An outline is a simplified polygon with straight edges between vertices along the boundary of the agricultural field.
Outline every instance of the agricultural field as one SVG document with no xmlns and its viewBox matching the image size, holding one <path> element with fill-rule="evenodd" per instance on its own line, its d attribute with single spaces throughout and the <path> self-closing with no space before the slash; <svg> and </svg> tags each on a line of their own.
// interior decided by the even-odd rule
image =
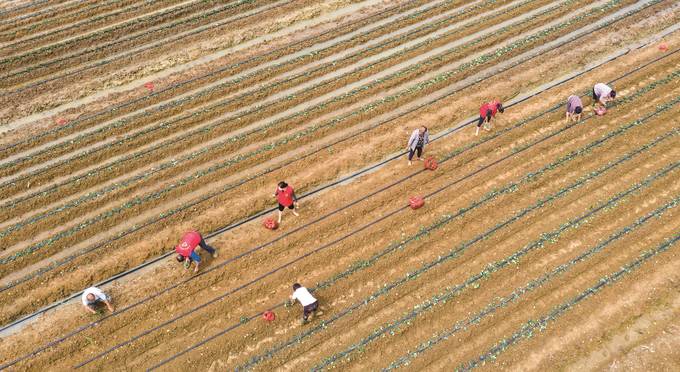
<svg viewBox="0 0 680 372">
<path fill-rule="evenodd" d="M 373 370 L 680 370 L 680 125 L 680 3 L 668 0 L 446 0 L 232 0 L 16 0 L 0 6 L 0 369 L 17 370 Z M 174 248 L 184 231 L 199 229 L 220 256 L 205 257 L 197 274 L 174 261 Z M 287 212 L 277 230 L 264 229 L 263 220 L 276 215 L 275 186 L 282 179 L 293 185 L 300 200 L 298 218 Z M 408 166 L 405 147 L 412 130 L 427 125 L 431 140 L 424 152 L 438 161 L 436 170 L 424 169 L 421 161 Z M 287 302 L 294 282 L 301 282 L 320 300 L 321 312 L 303 324 L 300 304 Z M 111 296 L 116 311 L 88 314 L 80 304 L 81 291 L 95 284 Z M 474 135 L 480 104 L 499 98 L 506 106 L 489 131 Z M 605 116 L 595 115 L 591 90 L 596 82 L 606 82 L 618 91 Z M 565 121 L 565 102 L 571 94 L 581 95 L 585 106 L 581 121 Z M 419 210 L 408 207 L 413 195 L 425 199 Z"/>
</svg>

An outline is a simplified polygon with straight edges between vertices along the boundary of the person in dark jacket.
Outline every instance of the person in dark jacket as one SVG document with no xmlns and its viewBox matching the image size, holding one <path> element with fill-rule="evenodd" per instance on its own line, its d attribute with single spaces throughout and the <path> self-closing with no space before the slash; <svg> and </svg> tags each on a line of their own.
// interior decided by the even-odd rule
<svg viewBox="0 0 680 372">
<path fill-rule="evenodd" d="M 414 154 L 417 154 L 417 159 L 422 160 L 421 158 L 424 150 L 424 146 L 429 143 L 429 133 L 427 127 L 422 126 L 419 128 L 414 130 L 411 135 L 408 142 L 407 146 L 408 154 L 408 164 L 412 166 L 412 161 Z"/>
</svg>

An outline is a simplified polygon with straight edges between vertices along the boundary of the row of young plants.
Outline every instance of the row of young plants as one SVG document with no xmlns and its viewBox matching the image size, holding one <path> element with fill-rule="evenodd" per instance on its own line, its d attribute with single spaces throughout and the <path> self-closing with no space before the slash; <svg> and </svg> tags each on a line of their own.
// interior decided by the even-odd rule
<svg viewBox="0 0 680 372">
<path fill-rule="evenodd" d="M 137 18 L 91 33 L 68 39 L 61 42 L 38 48 L 18 55 L 10 56 L 0 59 L 0 66 L 4 66 L 5 72 L 10 72 L 9 68 L 15 65 L 20 66 L 26 66 L 30 62 L 32 58 L 37 58 L 51 54 L 57 51 L 68 51 L 68 46 L 77 46 L 84 42 L 95 42 L 99 40 L 115 39 L 118 38 L 120 33 L 130 33 L 171 20 L 191 14 L 195 12 L 210 9 L 208 12 L 199 14 L 199 17 L 221 8 L 209 9 L 222 2 L 215 0 L 196 0 L 189 3 Z M 194 18 L 182 19 L 163 26 L 167 27 L 171 25 L 175 26 L 185 24 L 188 20 L 196 19 L 195 15 Z M 235 3 L 239 5 L 245 2 L 251 3 L 255 0 L 240 0 Z M 2 76 L 4 78 L 16 76 L 22 71 Z M 40 64 L 32 67 L 28 71 L 49 65 Z M 223 11 L 231 10 L 235 8 L 231 3 Z M 126 40 L 125 36 L 119 40 Z"/>
<path fill-rule="evenodd" d="M 674 247 L 676 243 L 680 240 L 680 233 L 677 233 L 670 237 L 653 249 L 644 251 L 639 257 L 616 271 L 599 279 L 595 284 L 563 303 L 557 306 L 550 312 L 541 318 L 529 320 L 510 336 L 499 341 L 486 353 L 457 367 L 456 371 L 467 371 L 483 365 L 487 362 L 494 361 L 501 354 L 513 345 L 523 340 L 532 338 L 536 332 L 541 332 L 546 330 L 548 326 L 577 305 L 595 295 L 606 287 L 615 283 L 636 270 L 649 260 L 656 257 Z M 659 216 L 667 209 L 677 206 L 680 202 L 680 198 L 675 198 L 669 207 L 659 211 Z"/>
<path fill-rule="evenodd" d="M 200 29 L 204 23 L 210 24 L 223 17 L 229 19 L 240 19 L 238 11 L 234 16 L 235 9 L 239 8 L 243 13 L 255 9 L 260 5 L 255 5 L 255 0 L 238 0 L 237 4 L 223 6 L 218 10 L 212 10 L 200 16 L 181 20 L 168 24 L 137 32 L 129 36 L 116 38 L 116 35 L 109 35 L 110 40 L 102 39 L 97 41 L 106 43 L 83 49 L 79 49 L 77 45 L 73 47 L 76 52 L 42 62 L 44 56 L 32 56 L 11 63 L 21 68 L 2 77 L 2 84 L 7 88 L 13 88 L 24 89 L 35 85 L 35 80 L 44 77 L 48 80 L 57 80 L 60 78 L 51 74 L 67 71 L 66 76 L 75 70 L 68 70 L 72 68 L 77 70 L 84 64 L 91 64 L 87 66 L 97 66 L 108 58 L 123 60 L 122 55 L 116 53 L 131 51 L 131 55 L 142 53 L 141 51 L 169 45 L 193 30 Z M 203 32 L 225 25 L 222 23 L 216 23 L 206 28 L 202 28 Z M 279 8 L 277 6 L 262 5 L 263 9 Z M 34 60 L 32 65 L 25 59 Z M 287 4 L 291 3 L 297 0 L 289 0 Z M 128 58 L 128 63 L 132 60 Z"/>
<path fill-rule="evenodd" d="M 86 195 L 73 201 L 30 218 L 7 228 L 0 233 L 0 237 L 5 237 L 12 232 L 59 213 L 81 205 L 90 209 L 89 205 L 84 203 L 108 193 L 127 186 L 142 179 L 147 179 L 152 174 L 146 173 L 134 177 L 125 181 L 114 184 Z M 615 104 L 619 105 L 630 102 L 658 87 L 668 83 L 680 75 L 680 69 L 662 79 L 655 81 L 655 82 L 640 89 L 633 94 L 622 99 Z M 497 134 L 495 136 L 521 126 L 525 124 L 529 120 L 524 120 L 512 126 L 505 128 Z M 180 159 L 165 163 L 165 167 L 170 167 L 175 165 L 183 159 Z M 476 144 L 471 144 L 461 149 L 458 152 L 466 151 L 465 150 Z M 195 179 L 199 178 L 198 175 L 188 177 Z M 160 168 L 155 171 L 159 171 L 164 168 Z M 12 206 L 13 211 L 16 206 Z M 533 121 L 533 118 L 528 119 Z"/>
<path fill-rule="evenodd" d="M 479 288 L 479 282 L 490 278 L 494 273 L 508 266 L 518 264 L 521 259 L 529 253 L 543 248 L 549 243 L 555 243 L 563 232 L 579 226 L 593 216 L 594 212 L 590 211 L 561 225 L 555 230 L 542 234 L 538 240 L 533 241 L 517 251 L 501 260 L 488 264 L 480 273 L 473 275 L 461 283 L 447 288 L 443 291 L 420 303 L 413 306 L 413 310 L 409 311 L 397 319 L 384 323 L 358 342 L 341 351 L 336 353 L 317 364 L 311 369 L 318 370 L 326 368 L 343 359 L 351 359 L 350 355 L 355 352 L 364 350 L 371 343 L 387 335 L 394 335 L 413 325 L 417 317 L 428 311 L 435 311 L 436 307 L 444 304 L 456 297 L 467 288 Z M 417 346 L 413 351 L 409 351 L 389 364 L 383 371 L 390 370 L 409 365 L 411 361 L 438 344 L 446 340 L 458 331 L 466 330 L 478 323 L 487 316 L 517 300 L 523 295 L 545 284 L 553 278 L 563 273 L 573 266 L 599 252 L 610 243 L 619 239 L 633 231 L 656 214 L 651 213 L 616 233 L 608 239 L 536 280 L 531 281 L 524 287 L 514 290 L 510 296 L 494 301 L 470 318 L 455 323 L 453 327 L 437 333 Z M 680 168 L 680 162 L 674 162 L 649 177 L 618 194 L 596 207 L 593 211 L 607 210 L 613 207 L 626 197 L 647 187 L 657 180 Z M 679 132 L 675 130 L 674 135 Z"/>
<path fill-rule="evenodd" d="M 150 175 L 159 171 L 167 167 L 160 167 L 157 169 L 152 169 L 151 172 L 147 172 L 146 174 L 135 177 L 138 179 L 142 178 L 147 179 Z M 97 169 L 88 171 L 87 176 L 93 176 L 97 174 Z M 96 192 L 94 193 L 90 193 L 88 197 L 89 199 L 93 196 L 99 196 L 104 195 L 100 192 Z M 113 164 L 110 163 L 102 167 L 97 168 L 111 170 Z M 124 182 L 120 183 L 109 189 L 109 191 L 122 187 Z M 126 158 L 118 162 L 119 163 L 129 164 Z M 79 204 L 83 202 L 86 198 L 82 198 L 75 202 Z M 181 162 L 181 158 L 180 161 L 174 162 L 170 165 L 175 166 Z M 11 202 L 13 203 L 12 207 L 16 209 L 16 200 Z M 83 177 L 74 177 L 80 181 Z M 58 207 L 59 211 L 64 210 L 62 207 Z M 41 195 L 45 196 L 46 192 L 41 192 Z M 155 148 L 162 147 L 160 145 Z M 75 178 L 70 178 L 72 180 Z M 34 195 L 38 193 L 34 193 Z M 211 154 L 214 155 L 214 153 Z"/>
<path fill-rule="evenodd" d="M 53 2 L 48 6 L 42 5 L 48 1 L 46 0 L 37 0 L 36 2 L 23 4 L 19 6 L 0 9 L 0 25 L 2 29 L 11 28 L 13 24 L 24 20 L 33 19 L 37 19 L 41 16 L 49 16 L 55 11 L 54 7 L 58 8 L 60 4 L 68 0 L 57 0 Z M 39 10 L 30 11 L 35 8 L 38 8 Z M 69 8 L 68 4 L 63 8 Z M 71 7 L 75 6 L 71 3 Z"/>
<path fill-rule="evenodd" d="M 176 127 L 189 128 L 203 121 L 229 110 L 235 110 L 243 106 L 243 102 L 256 98 L 269 96 L 275 93 L 276 89 L 300 78 L 311 78 L 330 67 L 329 72 L 371 55 L 391 45 L 397 46 L 416 37 L 419 33 L 437 31 L 427 24 L 425 27 L 397 38 L 393 38 L 374 46 L 363 49 L 344 58 L 326 63 L 319 67 L 244 93 L 232 98 L 224 99 L 212 105 L 186 114 L 187 109 L 215 96 L 222 97 L 228 93 L 225 88 L 243 83 L 252 83 L 251 78 L 282 67 L 286 65 L 294 65 L 305 60 L 305 55 L 261 69 L 191 95 L 186 96 L 127 118 L 113 122 L 94 131 L 82 134 L 71 140 L 41 150 L 31 154 L 0 165 L 0 169 L 16 166 L 27 162 L 31 164 L 38 163 L 46 156 L 52 157 L 59 154 L 71 152 L 84 145 L 125 132 L 128 127 L 137 129 L 158 119 L 160 115 L 151 115 L 161 113 L 165 116 L 181 115 L 173 119 L 124 137 L 121 144 L 161 130 L 172 134 Z M 246 124 L 242 119 L 246 116 L 270 108 L 269 104 L 235 117 L 240 127 Z M 324 53 L 329 50 L 338 50 L 337 45 L 345 42 L 340 42 L 318 51 L 318 53 Z M 207 127 L 199 128 L 197 132 L 211 130 L 225 123 L 221 122 Z M 436 24 L 441 26 L 463 14 L 458 14 Z M 345 74 L 324 84 L 326 85 L 352 75 Z M 364 71 L 376 67 L 375 63 L 360 69 Z M 318 85 L 305 91 L 314 92 Z M 487 5 L 497 1 L 490 0 L 483 5 Z M 285 98 L 289 100 L 296 97 L 292 95 Z M 98 149 L 107 149 L 109 146 L 103 146 Z M 367 36 L 360 36 L 365 41 Z M 261 117 L 268 114 L 260 113 Z"/>
<path fill-rule="evenodd" d="M 133 17 L 133 12 L 152 11 L 156 9 L 156 5 L 162 2 L 158 0 L 150 0 L 140 3 L 135 0 L 111 0 L 82 6 L 74 12 L 66 12 L 38 22 L 30 23 L 21 27 L 16 27 L 8 32 L 0 33 L 0 41 L 10 43 L 0 46 L 0 50 L 8 50 L 12 52 L 28 49 L 35 45 L 30 43 L 37 41 L 41 46 L 57 38 L 62 38 L 72 35 L 74 30 L 81 33 L 98 26 L 107 21 L 112 22 L 118 21 L 124 17 Z M 163 7 L 173 6 L 181 0 L 162 1 Z M 42 33 L 17 41 L 15 40 L 38 32 Z"/>
<path fill-rule="evenodd" d="M 421 229 L 418 233 L 399 242 L 390 244 L 386 249 L 375 255 L 369 260 L 356 262 L 347 270 L 316 286 L 311 290 L 315 291 L 321 288 L 327 288 L 337 281 L 365 268 L 369 267 L 376 261 L 390 253 L 396 250 L 403 250 L 405 246 L 428 235 L 437 229 L 443 227 L 454 219 L 462 216 L 466 214 L 470 211 L 501 195 L 514 192 L 518 189 L 517 185 L 512 185 L 497 192 L 493 192 L 489 194 L 484 198 L 466 208 L 461 209 L 456 215 L 452 215 L 446 216 L 426 228 Z M 149 330 L 143 332 L 101 353 L 86 362 L 89 363 L 102 357 L 115 350 L 151 333 L 159 330 L 165 326 L 192 314 L 197 311 L 219 301 L 233 293 L 229 292 L 197 306 Z M 533 182 L 544 172 L 554 169 L 559 166 L 574 159 L 576 157 L 564 157 L 561 163 L 557 162 L 547 167 L 536 173 L 530 173 L 527 175 L 526 182 Z M 597 142 L 577 153 L 580 155 L 589 153 L 595 147 L 604 142 Z M 291 265 L 288 263 L 279 268 L 272 270 L 272 272 L 278 272 L 281 268 Z M 258 278 L 258 280 L 262 280 L 267 276 Z M 452 186 L 451 183 L 444 188 Z"/>
<path fill-rule="evenodd" d="M 580 188 L 596 178 L 641 153 L 647 151 L 661 142 L 656 140 L 637 149 L 598 169 L 583 176 L 573 183 L 548 196 L 540 198 L 537 202 L 517 212 L 509 218 L 471 239 L 453 248 L 448 254 L 438 257 L 434 260 L 423 264 L 420 268 L 408 273 L 403 277 L 391 283 L 387 283 L 370 295 L 361 300 L 355 302 L 332 317 L 276 346 L 261 354 L 253 357 L 247 362 L 236 369 L 240 370 L 249 369 L 262 362 L 273 357 L 277 353 L 291 346 L 301 343 L 307 338 L 326 329 L 329 325 L 363 307 L 383 297 L 394 289 L 410 282 L 432 269 L 444 263 L 451 261 L 470 249 L 475 244 L 492 236 L 497 232 L 545 206 L 550 206 L 557 200 Z M 537 172 L 527 174 L 519 181 L 511 183 L 504 187 L 505 192 L 515 192 L 524 185 L 535 180 L 537 176 L 547 171 L 552 170 L 579 155 L 591 152 L 584 147 L 563 157 L 559 160 L 544 167 Z M 539 241 L 554 239 L 557 237 L 551 236 L 547 239 L 545 234 Z M 329 366 L 336 360 L 332 357 L 326 362 Z M 490 195 L 500 191 L 493 191 Z M 561 159 L 562 163 L 557 164 Z"/>
<path fill-rule="evenodd" d="M 368 88 L 363 87 L 338 97 L 319 105 L 309 109 L 275 121 L 263 127 L 258 128 L 258 131 L 263 131 L 272 127 L 284 121 L 290 121 L 301 116 L 308 117 L 311 111 L 325 108 L 330 104 L 355 95 Z M 401 94 L 411 94 L 419 92 L 425 87 L 429 87 L 436 83 L 442 83 L 452 76 L 449 73 L 449 76 L 442 76 L 420 84 Z M 478 60 L 460 67 L 453 72 L 460 73 L 490 60 Z M 368 105 L 369 111 L 380 105 L 394 101 L 393 97 L 386 97 L 385 99 Z M 229 142 L 234 142 L 234 138 L 231 138 L 216 145 L 212 148 L 215 149 L 222 147 Z M 491 55 L 498 57 L 506 55 L 503 51 L 497 51 Z M 202 139 L 206 139 L 209 137 L 206 131 Z M 241 135 L 236 140 L 244 139 L 247 136 Z M 378 81 L 373 84 L 381 83 L 383 81 Z M 366 105 L 363 110 L 357 111 L 366 111 Z M 88 155 L 85 152 L 81 157 Z M 19 181 L 18 179 L 11 181 L 13 182 Z M 226 148 L 221 150 L 227 152 Z M 508 50 L 504 52 L 509 52 L 512 50 Z M 1 186 L 7 186 L 7 183 Z"/>
<path fill-rule="evenodd" d="M 158 217 L 162 218 L 167 215 L 171 215 L 179 212 L 183 209 L 180 207 L 180 208 L 169 211 L 168 212 L 167 214 L 162 214 Z M 212 197 L 216 195 L 214 194 L 213 194 L 207 197 Z M 125 234 L 125 231 L 124 233 L 121 234 Z M 128 232 L 129 234 L 129 231 Z"/>
<path fill-rule="evenodd" d="M 268 62 L 287 56 L 346 34 L 355 32 L 361 28 L 407 11 L 416 6 L 420 5 L 427 0 L 412 0 L 404 5 L 398 5 L 349 23 L 271 51 L 248 58 L 211 71 L 202 75 L 178 82 L 148 94 L 122 103 L 83 117 L 75 119 L 64 125 L 55 127 L 40 133 L 28 140 L 22 140 L 3 147 L 0 155 L 7 156 L 34 146 L 41 145 L 47 140 L 57 139 L 61 136 L 82 131 L 90 124 L 102 122 L 118 115 L 122 115 L 138 109 L 143 108 L 159 102 L 168 97 L 177 96 L 196 87 L 216 81 L 222 78 L 232 76 L 259 65 Z M 359 44 L 373 33 L 383 30 L 391 31 L 410 24 L 398 22 L 418 21 L 418 15 L 402 17 L 396 21 L 353 37 L 350 44 L 340 44 L 344 42 L 334 44 L 333 53 Z M 306 57 L 312 61 L 317 57 L 325 57 L 329 54 L 314 51 L 301 57 Z M 259 77 L 274 75 L 274 71 L 261 70 L 262 74 L 258 74 Z M 436 10 L 436 6 L 427 10 Z M 450 3 L 454 0 L 450 0 L 445 3 Z M 251 81 L 251 85 L 257 81 Z"/>
</svg>

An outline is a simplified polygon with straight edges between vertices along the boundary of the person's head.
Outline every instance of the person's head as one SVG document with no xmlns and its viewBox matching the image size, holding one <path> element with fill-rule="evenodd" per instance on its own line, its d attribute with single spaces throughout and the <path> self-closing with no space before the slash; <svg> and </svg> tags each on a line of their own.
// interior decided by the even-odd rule
<svg viewBox="0 0 680 372">
<path fill-rule="evenodd" d="M 425 126 L 421 126 L 419 129 L 419 133 L 422 134 L 426 133 L 427 131 L 427 127 Z"/>
<path fill-rule="evenodd" d="M 289 185 L 286 182 L 282 181 L 278 183 L 278 188 L 282 189 L 282 190 L 286 188 Z"/>
<path fill-rule="evenodd" d="M 496 106 L 498 111 L 501 113 L 504 113 L 504 108 L 502 104 L 503 103 L 498 102 Z"/>
<path fill-rule="evenodd" d="M 292 287 L 293 288 L 293 292 L 294 291 L 302 287 L 299 283 L 294 283 Z"/>
<path fill-rule="evenodd" d="M 91 293 L 89 293 L 86 297 L 87 301 L 92 302 L 96 301 L 95 300 L 95 295 Z"/>
<path fill-rule="evenodd" d="M 616 92 L 615 90 L 611 90 L 610 95 L 610 96 L 612 99 L 616 97 Z"/>
<path fill-rule="evenodd" d="M 185 257 L 183 255 L 179 254 L 176 256 L 176 260 L 181 263 L 185 260 Z"/>
<path fill-rule="evenodd" d="M 576 107 L 574 111 L 576 115 L 577 114 L 581 114 L 582 112 L 582 107 L 578 106 L 579 107 Z"/>
</svg>

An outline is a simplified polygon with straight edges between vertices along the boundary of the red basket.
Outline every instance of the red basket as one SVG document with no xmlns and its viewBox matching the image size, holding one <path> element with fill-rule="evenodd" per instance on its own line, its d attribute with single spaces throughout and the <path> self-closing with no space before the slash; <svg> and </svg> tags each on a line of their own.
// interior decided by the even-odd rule
<svg viewBox="0 0 680 372">
<path fill-rule="evenodd" d="M 269 218 L 265 218 L 263 222 L 264 227 L 270 230 L 274 230 L 278 228 L 278 223 L 274 218 L 268 217 Z"/>
<path fill-rule="evenodd" d="M 427 169 L 432 170 L 436 170 L 438 166 L 438 164 L 435 158 L 433 157 L 429 157 L 425 159 L 424 164 L 424 168 Z"/>
<path fill-rule="evenodd" d="M 603 107 L 599 107 L 595 109 L 595 111 L 596 115 L 601 116 L 605 115 L 607 111 L 607 109 Z"/>
<path fill-rule="evenodd" d="M 418 196 L 411 196 L 413 197 L 409 197 L 409 205 L 413 210 L 421 208 L 424 204 L 424 200 L 422 197 Z"/>
<path fill-rule="evenodd" d="M 269 322 L 274 321 L 276 317 L 274 312 L 272 311 L 265 311 L 262 316 L 264 320 Z"/>
</svg>

